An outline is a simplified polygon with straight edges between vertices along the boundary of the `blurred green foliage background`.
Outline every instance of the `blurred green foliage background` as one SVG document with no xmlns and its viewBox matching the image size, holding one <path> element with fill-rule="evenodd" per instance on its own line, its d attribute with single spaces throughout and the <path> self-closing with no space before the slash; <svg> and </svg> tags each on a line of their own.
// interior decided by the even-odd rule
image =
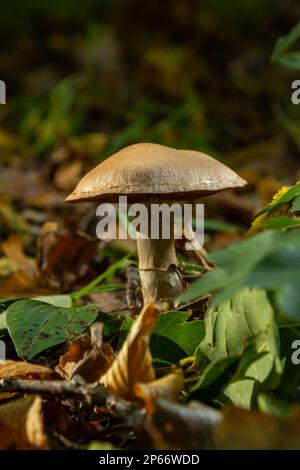
<svg viewBox="0 0 300 470">
<path fill-rule="evenodd" d="M 294 157 L 298 157 L 299 137 L 293 128 L 300 112 L 290 101 L 290 85 L 296 74 L 271 64 L 270 59 L 277 38 L 291 29 L 299 19 L 300 5 L 295 1 L 264 0 L 230 1 L 211 0 L 174 0 L 141 2 L 137 0 L 88 0 L 84 2 L 67 0 L 47 2 L 12 0 L 1 5 L 0 36 L 2 47 L 0 58 L 1 79 L 7 82 L 8 105 L 0 107 L 0 122 L 5 130 L 18 134 L 26 148 L 22 153 L 37 156 L 48 156 L 48 152 L 62 145 L 81 146 L 81 142 L 70 143 L 70 139 L 89 133 L 103 133 L 103 146 L 98 144 L 91 151 L 96 160 L 127 144 L 138 141 L 152 141 L 174 146 L 210 151 L 213 155 L 231 160 L 234 166 L 249 167 L 245 154 L 232 157 L 232 153 L 261 143 L 266 159 L 286 158 L 294 170 Z M 258 170 L 263 174 L 278 173 L 276 160 L 272 171 L 268 166 Z M 289 179 L 290 167 L 279 175 Z M 274 157 L 274 143 L 277 149 Z"/>
</svg>

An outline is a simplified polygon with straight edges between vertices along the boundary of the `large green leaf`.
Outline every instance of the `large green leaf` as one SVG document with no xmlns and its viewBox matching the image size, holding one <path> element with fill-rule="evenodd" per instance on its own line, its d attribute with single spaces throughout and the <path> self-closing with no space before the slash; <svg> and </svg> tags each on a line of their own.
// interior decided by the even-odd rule
<svg viewBox="0 0 300 470">
<path fill-rule="evenodd" d="M 120 332 L 121 327 L 124 321 L 124 315 L 113 315 L 106 313 L 100 311 L 97 316 L 96 321 L 99 322 L 103 323 L 103 332 L 104 336 L 109 336 Z"/>
<path fill-rule="evenodd" d="M 243 408 L 250 408 L 257 392 L 276 385 L 281 371 L 281 366 L 279 358 L 279 345 L 277 328 L 273 311 L 266 294 L 263 290 L 245 288 L 229 300 L 217 307 L 208 309 L 205 318 L 205 337 L 196 350 L 196 362 L 201 375 L 199 382 L 192 388 L 194 393 L 212 384 L 213 380 L 218 380 L 217 373 L 212 378 L 212 368 L 223 363 L 227 366 L 233 361 L 240 357 L 239 364 L 229 382 L 222 389 L 222 393 L 216 398 L 221 403 L 232 403 Z M 207 375 L 211 378 L 208 382 Z"/>
<path fill-rule="evenodd" d="M 300 231 L 285 232 L 267 231 L 209 255 L 208 259 L 218 265 L 216 269 L 206 274 L 192 284 L 189 290 L 181 296 L 181 302 L 190 301 L 209 293 L 215 293 L 211 304 L 215 306 L 230 298 L 244 286 L 250 286 L 271 289 L 285 289 L 288 285 L 297 298 L 293 305 L 297 306 L 300 301 L 300 291 L 298 287 L 300 274 Z M 298 308 L 293 309 L 291 304 L 289 314 L 300 318 L 300 313 Z"/>
<path fill-rule="evenodd" d="M 274 229 L 279 230 L 292 228 L 299 227 L 300 225 L 300 219 L 295 217 L 279 216 L 277 217 L 273 217 L 269 218 L 267 217 L 261 224 L 261 225 L 264 230 L 269 229 Z"/>
<path fill-rule="evenodd" d="M 98 307 L 94 305 L 88 305 L 79 307 L 61 308 L 46 303 L 33 300 L 21 300 L 14 303 L 8 307 L 6 316 L 7 326 L 19 357 L 26 359 L 30 359 L 42 351 L 56 345 L 69 340 L 82 332 L 96 319 L 98 311 Z"/>
<path fill-rule="evenodd" d="M 291 405 L 275 397 L 270 394 L 264 393 L 258 394 L 257 401 L 259 410 L 264 413 L 278 418 L 282 420 L 286 419 L 290 419 L 292 416 L 292 412 Z"/>
<path fill-rule="evenodd" d="M 170 311 L 163 313 L 159 316 L 151 337 L 150 346 L 153 358 L 157 361 L 170 364 L 174 364 L 186 357 L 194 354 L 196 348 L 204 336 L 204 322 L 201 320 L 188 321 L 191 312 Z M 127 334 L 132 324 L 132 320 L 128 319 L 124 321 L 121 329 L 120 344 L 124 341 Z"/>
<path fill-rule="evenodd" d="M 282 317 L 279 322 L 280 344 L 281 345 L 280 350 L 281 358 L 284 363 L 284 371 L 282 379 L 278 388 L 281 396 L 291 403 L 300 403 L 300 389 L 299 368 L 299 364 L 293 360 L 294 353 L 297 353 L 298 345 L 296 350 L 293 346 L 297 340 L 297 345 L 300 338 L 300 325 L 293 322 L 289 319 Z"/>
<path fill-rule="evenodd" d="M 300 210 L 300 195 L 298 195 L 293 201 L 293 203 L 292 208 L 293 212 L 299 212 Z"/>
<path fill-rule="evenodd" d="M 33 300 L 43 302 L 57 307 L 68 308 L 72 306 L 72 297 L 69 295 L 52 295 L 48 296 L 39 296 L 31 299 Z"/>
<path fill-rule="evenodd" d="M 188 321 L 191 312 L 186 312 L 170 311 L 172 312 L 163 313 L 159 316 L 151 338 L 151 350 L 154 357 L 171 363 L 175 363 L 187 356 L 193 355 L 197 346 L 204 336 L 204 322 L 201 320 Z"/>
<path fill-rule="evenodd" d="M 72 303 L 72 297 L 69 295 L 51 295 L 49 296 L 39 296 L 31 299 L 31 300 L 38 301 L 53 305 L 59 307 L 71 307 Z M 23 299 L 0 299 L 0 335 L 4 334 L 7 329 L 6 315 L 6 311 L 9 306 L 14 303 L 20 300 L 25 300 Z"/>
</svg>

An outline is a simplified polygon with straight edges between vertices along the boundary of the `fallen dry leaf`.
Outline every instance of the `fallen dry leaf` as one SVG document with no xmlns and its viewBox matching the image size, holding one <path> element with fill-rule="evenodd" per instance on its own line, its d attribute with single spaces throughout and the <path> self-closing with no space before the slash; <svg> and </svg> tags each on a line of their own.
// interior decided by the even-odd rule
<svg viewBox="0 0 300 470">
<path fill-rule="evenodd" d="M 162 398 L 175 401 L 177 400 L 182 390 L 184 383 L 184 376 L 182 370 L 178 368 L 178 370 L 160 378 L 149 383 L 137 383 L 134 388 L 135 393 L 137 397 L 142 399 L 145 401 L 148 412 L 151 410 L 154 405 L 153 401 L 157 398 Z"/>
<path fill-rule="evenodd" d="M 125 291 L 119 291 L 117 292 L 102 292 L 91 294 L 89 296 L 92 302 L 97 304 L 102 312 L 109 313 L 125 311 L 128 307 L 126 300 L 126 295 Z"/>
<path fill-rule="evenodd" d="M 9 360 L 4 361 L 0 361 L 0 378 L 6 378 L 31 379 L 48 380 L 53 378 L 54 372 L 47 367 L 42 366 L 26 362 Z M 18 394 L 14 393 L 0 393 L 0 401 L 5 400 L 14 396 Z"/>
<path fill-rule="evenodd" d="M 95 258 L 98 250 L 99 241 L 93 239 L 88 235 L 78 232 L 74 233 L 64 228 L 60 228 L 58 223 L 53 222 L 46 222 L 43 227 L 37 243 L 37 253 L 38 265 L 40 270 L 41 282 L 44 286 L 55 288 L 64 291 L 71 288 L 77 279 L 86 275 L 92 262 Z"/>
<path fill-rule="evenodd" d="M 0 220 L 1 230 L 5 229 L 10 233 L 15 232 L 17 229 L 23 231 L 24 233 L 28 231 L 28 226 L 22 215 L 18 213 L 7 196 L 0 193 Z"/>
<path fill-rule="evenodd" d="M 7 277 L 16 272 L 18 268 L 16 263 L 13 261 L 7 258 L 0 258 L 0 277 Z"/>
<path fill-rule="evenodd" d="M 12 297 L 16 298 L 21 297 L 31 297 L 45 294 L 45 295 L 49 292 L 39 286 L 37 278 L 34 278 L 25 271 L 19 270 L 17 272 L 13 273 L 7 278 L 1 280 L 0 285 L 0 297 Z"/>
<path fill-rule="evenodd" d="M 100 323 L 96 323 L 91 326 L 91 338 L 86 334 L 80 336 L 71 343 L 68 351 L 60 359 L 59 364 L 56 369 L 61 376 L 69 380 L 76 375 L 80 375 L 87 382 L 95 382 L 99 380 L 111 366 L 115 358 L 114 352 L 112 348 L 109 344 L 102 341 L 102 331 L 103 325 Z"/>
<path fill-rule="evenodd" d="M 48 447 L 47 437 L 44 430 L 44 424 L 42 408 L 42 401 L 41 397 L 32 395 L 21 399 L 15 400 L 0 406 L 0 450 L 17 449 L 17 450 L 38 449 L 47 449 Z"/>
<path fill-rule="evenodd" d="M 30 207 L 46 208 L 48 209 L 60 206 L 64 203 L 64 195 L 53 188 L 46 179 L 42 176 L 40 171 L 30 169 L 22 167 L 17 168 L 5 167 L 1 166 L 1 193 L 8 195 L 14 200 L 18 200 Z"/>
<path fill-rule="evenodd" d="M 7 258 L 15 262 L 20 268 L 28 270 L 36 273 L 35 261 L 25 255 L 23 247 L 23 242 L 21 237 L 16 234 L 12 234 L 7 240 L 2 243 L 2 249 Z"/>
<path fill-rule="evenodd" d="M 37 379 L 44 380 L 51 379 L 55 372 L 47 367 L 35 364 L 19 361 L 7 360 L 0 362 L 0 378 L 4 378 L 11 377 L 22 379 Z"/>
<path fill-rule="evenodd" d="M 76 338 L 70 343 L 68 351 L 60 357 L 59 362 L 55 369 L 57 373 L 65 379 L 71 379 L 74 368 L 78 362 L 82 359 L 86 351 L 88 351 L 91 345 L 90 337 L 86 332 Z"/>
<path fill-rule="evenodd" d="M 54 179 L 54 183 L 57 188 L 66 192 L 71 191 L 76 185 L 80 177 L 82 170 L 82 162 L 77 160 L 65 166 L 59 168 L 55 174 Z"/>
<path fill-rule="evenodd" d="M 106 134 L 98 132 L 99 133 L 90 133 L 82 135 L 79 137 L 71 137 L 69 141 L 70 146 L 73 152 L 77 154 L 85 156 L 88 155 L 97 155 L 103 151 L 107 144 L 107 138 Z"/>
<path fill-rule="evenodd" d="M 149 347 L 149 339 L 157 317 L 160 312 L 160 308 L 154 304 L 150 304 L 145 306 L 134 323 L 116 359 L 108 371 L 101 379 L 102 384 L 110 389 L 119 396 L 126 399 L 135 399 L 134 387 L 137 382 L 149 383 L 155 379 L 155 374 L 152 365 L 152 359 Z"/>
<path fill-rule="evenodd" d="M 1 270 L 3 275 L 3 279 L 1 279 L 0 290 L 0 295 L 4 297 L 12 295 L 17 296 L 32 294 L 38 292 L 38 274 L 35 260 L 26 256 L 24 252 L 22 239 L 19 235 L 13 234 L 1 245 L 3 253 L 7 257 L 1 259 Z"/>
<path fill-rule="evenodd" d="M 96 382 L 103 376 L 112 365 L 115 359 L 115 355 L 111 345 L 102 341 L 102 335 L 103 323 L 94 323 L 91 327 L 91 349 L 86 352 L 83 357 L 75 366 L 72 373 L 72 377 L 75 375 L 79 375 L 84 378 L 88 382 Z"/>
</svg>

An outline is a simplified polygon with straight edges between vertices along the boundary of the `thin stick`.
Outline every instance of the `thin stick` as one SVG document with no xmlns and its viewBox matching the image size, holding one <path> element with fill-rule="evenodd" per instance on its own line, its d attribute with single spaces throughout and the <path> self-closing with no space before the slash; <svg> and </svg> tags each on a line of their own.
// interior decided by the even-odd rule
<svg viewBox="0 0 300 470">
<path fill-rule="evenodd" d="M 48 395 L 57 395 L 64 398 L 84 399 L 92 406 L 104 406 L 116 416 L 122 419 L 129 426 L 135 428 L 139 428 L 142 424 L 145 418 L 145 411 L 135 404 L 122 399 L 109 392 L 99 383 L 89 384 L 77 377 L 70 381 L 53 381 L 47 380 L 43 381 L 37 380 L 25 380 L 10 378 L 4 378 L 0 379 L 0 393 L 22 393 Z"/>
</svg>

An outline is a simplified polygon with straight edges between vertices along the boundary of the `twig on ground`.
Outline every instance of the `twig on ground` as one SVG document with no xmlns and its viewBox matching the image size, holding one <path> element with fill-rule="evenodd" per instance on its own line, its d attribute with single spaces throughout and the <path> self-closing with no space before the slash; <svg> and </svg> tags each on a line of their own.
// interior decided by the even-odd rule
<svg viewBox="0 0 300 470">
<path fill-rule="evenodd" d="M 145 417 L 145 411 L 137 405 L 122 399 L 108 392 L 101 384 L 97 383 L 89 384 L 76 376 L 72 381 L 30 380 L 25 380 L 10 378 L 4 378 L 0 379 L 0 393 L 22 393 L 48 395 L 55 395 L 64 398 L 84 399 L 92 406 L 104 406 L 113 414 L 124 421 L 127 426 L 137 429 L 143 424 Z"/>
</svg>

